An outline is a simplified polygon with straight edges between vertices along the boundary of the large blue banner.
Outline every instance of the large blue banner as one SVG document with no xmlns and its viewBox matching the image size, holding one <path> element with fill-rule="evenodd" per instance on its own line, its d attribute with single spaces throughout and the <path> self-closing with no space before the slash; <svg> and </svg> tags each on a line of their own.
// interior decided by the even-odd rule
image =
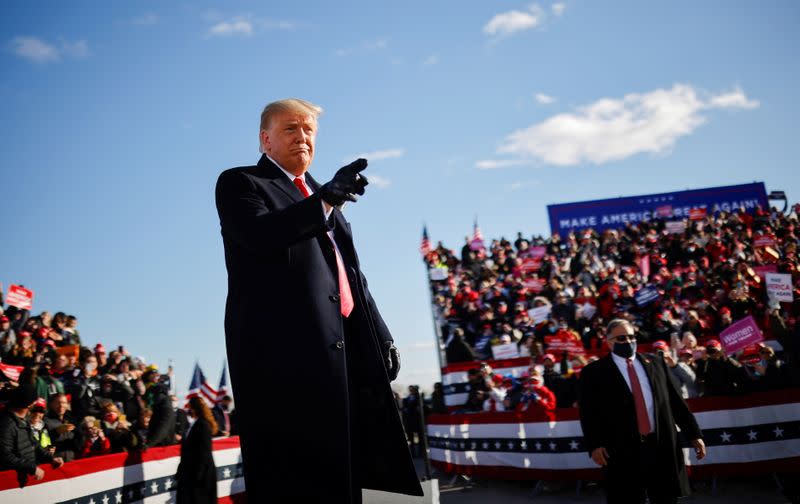
<svg viewBox="0 0 800 504">
<path fill-rule="evenodd" d="M 705 209 L 709 215 L 722 211 L 736 211 L 743 206 L 749 213 L 753 213 L 758 205 L 765 209 L 769 207 L 764 182 L 757 183 L 664 193 L 562 204 L 547 205 L 552 232 L 564 236 L 570 232 L 588 228 L 592 228 L 599 231 L 624 227 L 628 223 L 634 223 L 661 218 L 669 220 L 679 220 L 690 217 L 691 209 Z"/>
</svg>

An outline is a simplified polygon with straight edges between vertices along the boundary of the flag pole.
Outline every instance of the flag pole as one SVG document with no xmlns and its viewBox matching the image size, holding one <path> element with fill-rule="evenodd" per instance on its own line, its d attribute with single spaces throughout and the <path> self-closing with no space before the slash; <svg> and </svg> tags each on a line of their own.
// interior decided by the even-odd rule
<svg viewBox="0 0 800 504">
<path fill-rule="evenodd" d="M 433 301 L 433 294 L 431 290 L 430 277 L 430 268 L 423 257 L 423 264 L 426 270 L 426 288 L 428 292 L 432 315 L 433 333 L 435 340 L 435 346 L 440 376 L 443 364 L 446 360 L 446 356 L 444 354 L 445 348 L 442 340 L 440 319 Z M 424 223 L 424 235 L 427 235 L 427 227 Z"/>
</svg>

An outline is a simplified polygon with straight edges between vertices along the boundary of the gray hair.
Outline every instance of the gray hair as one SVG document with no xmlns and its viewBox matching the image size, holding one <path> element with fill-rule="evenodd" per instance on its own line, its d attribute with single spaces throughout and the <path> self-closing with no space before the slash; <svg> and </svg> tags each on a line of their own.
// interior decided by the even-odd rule
<svg viewBox="0 0 800 504">
<path fill-rule="evenodd" d="M 618 318 L 610 321 L 608 325 L 607 324 L 606 334 L 610 335 L 614 329 L 621 326 L 626 328 L 630 330 L 631 332 L 635 332 L 635 329 L 632 323 L 625 319 Z"/>
</svg>

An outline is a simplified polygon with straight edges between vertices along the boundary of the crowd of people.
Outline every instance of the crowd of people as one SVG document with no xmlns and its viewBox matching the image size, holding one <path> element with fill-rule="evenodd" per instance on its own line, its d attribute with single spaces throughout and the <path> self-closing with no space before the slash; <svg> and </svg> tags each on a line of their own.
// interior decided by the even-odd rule
<svg viewBox="0 0 800 504">
<path fill-rule="evenodd" d="M 487 246 L 473 237 L 466 237 L 460 256 L 440 243 L 423 256 L 429 268 L 433 303 L 448 363 L 479 362 L 469 373 L 469 398 L 459 411 L 501 411 L 575 406 L 577 399 L 577 376 L 582 366 L 606 352 L 605 327 L 613 318 L 623 318 L 635 325 L 639 350 L 665 362 L 672 380 L 686 398 L 734 394 L 799 385 L 798 314 L 800 310 L 800 264 L 797 253 L 799 235 L 797 205 L 787 215 L 775 209 L 717 213 L 671 226 L 664 220 L 634 223 L 600 232 L 589 229 L 560 236 L 526 238 L 520 232 L 513 242 L 501 237 Z M 733 323 L 752 315 L 766 340 L 729 356 L 719 337 Z M 531 358 L 529 372 L 521 378 L 497 375 L 485 361 L 513 343 L 517 356 Z M 791 274 L 794 302 L 781 302 L 767 295 L 765 272 Z"/>
<path fill-rule="evenodd" d="M 21 487 L 25 485 L 29 476 L 41 480 L 45 471 L 38 465 L 50 461 L 55 468 L 71 460 L 113 453 L 126 452 L 180 443 L 191 423 L 182 401 L 171 392 L 172 368 L 162 374 L 155 365 L 133 356 L 122 345 L 110 351 L 100 342 L 91 349 L 82 343 L 76 317 L 60 312 L 53 314 L 45 311 L 33 316 L 26 310 L 4 305 L 0 298 L 0 470 L 17 470 Z M 235 412 L 231 411 L 232 398 L 226 395 L 212 409 L 216 436 L 233 435 L 236 429 Z"/>
</svg>

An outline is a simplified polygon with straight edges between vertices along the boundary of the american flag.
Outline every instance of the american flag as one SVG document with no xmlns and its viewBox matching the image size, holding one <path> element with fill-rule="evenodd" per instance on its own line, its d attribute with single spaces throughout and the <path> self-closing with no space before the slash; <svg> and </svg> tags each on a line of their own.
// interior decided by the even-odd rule
<svg viewBox="0 0 800 504">
<path fill-rule="evenodd" d="M 422 241 L 421 239 L 420 251 L 423 256 L 427 256 L 431 251 L 431 245 L 428 234 L 426 225 L 423 228 Z"/>
<path fill-rule="evenodd" d="M 222 373 L 220 379 L 219 386 L 217 390 L 216 403 L 219 403 L 225 395 L 230 395 L 229 391 L 227 387 L 227 360 L 223 364 Z"/>
<path fill-rule="evenodd" d="M 199 396 L 204 399 L 208 406 L 213 406 L 216 402 L 218 394 L 217 391 L 210 386 L 198 363 L 196 363 L 189 389 L 189 391 L 185 398 L 187 403 L 192 396 Z"/>
<path fill-rule="evenodd" d="M 479 250 L 485 248 L 484 245 L 483 236 L 481 232 L 477 222 L 477 217 L 474 222 L 473 235 L 472 239 L 470 243 L 470 248 L 473 250 Z"/>
</svg>

